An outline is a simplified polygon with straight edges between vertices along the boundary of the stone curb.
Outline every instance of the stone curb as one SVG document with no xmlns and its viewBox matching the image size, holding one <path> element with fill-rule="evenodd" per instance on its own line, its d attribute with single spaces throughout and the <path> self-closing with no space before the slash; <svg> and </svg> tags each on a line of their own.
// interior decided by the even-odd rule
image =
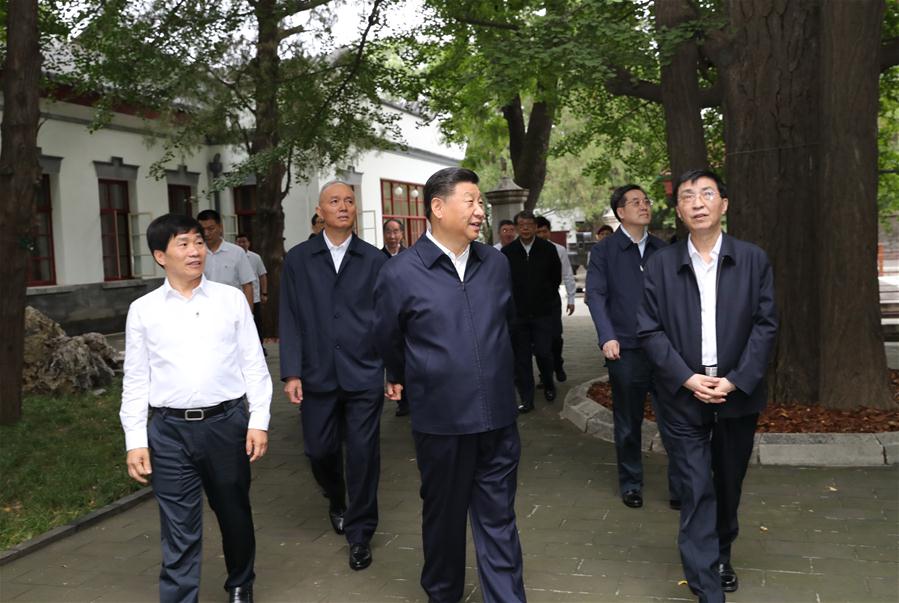
<svg viewBox="0 0 899 603">
<path fill-rule="evenodd" d="M 31 553 L 50 544 L 106 519 L 119 514 L 152 497 L 152 487 L 145 487 L 67 524 L 60 526 L 4 551 L 0 552 L 0 566 Z"/>
<path fill-rule="evenodd" d="M 891 465 L 899 464 L 899 432 L 853 434 L 829 433 L 791 434 L 787 433 L 760 433 L 755 435 L 755 442 L 751 463 L 765 465 L 816 466 L 847 466 L 851 467 Z M 596 382 L 605 382 L 609 378 L 605 376 L 585 382 L 571 389 L 566 396 L 560 417 L 569 421 L 584 433 L 614 443 L 613 413 L 587 396 L 588 389 Z M 665 453 L 656 424 L 647 420 L 642 425 L 642 446 L 644 451 Z"/>
</svg>

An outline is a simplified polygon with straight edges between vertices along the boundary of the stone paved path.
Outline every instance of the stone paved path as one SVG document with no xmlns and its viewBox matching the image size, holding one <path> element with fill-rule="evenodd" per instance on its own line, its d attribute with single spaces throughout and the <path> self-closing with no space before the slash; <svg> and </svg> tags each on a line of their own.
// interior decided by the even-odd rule
<svg viewBox="0 0 899 603">
<path fill-rule="evenodd" d="M 677 514 L 668 509 L 664 481 L 664 457 L 646 456 L 646 506 L 639 511 L 624 507 L 616 493 L 614 451 L 611 444 L 583 435 L 558 417 L 561 398 L 552 406 L 538 401 L 538 409 L 520 420 L 523 447 L 517 508 L 525 559 L 525 582 L 530 602 L 692 601 L 687 586 L 677 584 L 682 577 L 676 546 Z M 899 469 L 751 467 L 747 478 L 741 511 L 742 533 L 734 548 L 734 562 L 741 580 L 740 590 L 727 599 L 734 602 L 803 603 L 899 601 Z M 274 401 L 270 453 L 255 466 L 252 496 L 258 541 L 256 599 L 260 602 L 398 602 L 426 600 L 418 583 L 421 562 L 419 481 L 407 419 L 393 417 L 393 407 L 385 405 L 382 427 L 381 521 L 374 542 L 374 565 L 359 573 L 348 569 L 346 542 L 329 530 L 325 501 L 317 491 L 302 453 L 296 413 L 279 391 Z M 159 554 L 157 510 L 153 500 L 0 568 L 0 601 L 64 602 L 97 601 L 120 603 L 155 602 Z M 576 315 L 565 319 L 568 380 L 559 393 L 601 373 L 592 325 L 579 298 Z M 224 568 L 214 516 L 207 512 L 202 601 L 223 601 Z M 471 549 L 465 601 L 481 602 Z M 276 350 L 269 350 L 273 371 L 277 365 Z"/>
</svg>

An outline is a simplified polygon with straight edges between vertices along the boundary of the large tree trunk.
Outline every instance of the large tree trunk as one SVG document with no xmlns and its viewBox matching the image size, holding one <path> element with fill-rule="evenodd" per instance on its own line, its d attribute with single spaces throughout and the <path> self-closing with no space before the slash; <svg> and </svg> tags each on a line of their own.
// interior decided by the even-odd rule
<svg viewBox="0 0 899 603">
<path fill-rule="evenodd" d="M 39 93 L 41 61 L 38 34 L 38 6 L 36 0 L 9 0 L 7 7 L 7 43 L 2 86 L 3 95 L 2 146 L 0 150 L 0 235 L 0 281 L 5 289 L 0 298 L 0 424 L 13 424 L 21 418 L 26 263 L 29 253 L 25 242 L 30 240 L 35 200 L 40 184 L 41 172 L 37 147 L 37 137 L 39 121 Z"/>
<path fill-rule="evenodd" d="M 701 105 L 699 93 L 698 65 L 699 53 L 695 40 L 691 39 L 679 44 L 661 66 L 660 81 L 661 97 L 665 115 L 666 139 L 672 180 L 676 180 L 683 173 L 692 169 L 703 169 L 709 165 L 701 115 Z M 657 30 L 670 30 L 697 17 L 688 0 L 657 0 L 655 7 L 655 18 Z M 687 235 L 682 221 L 677 218 L 677 231 L 679 238 Z"/>
<path fill-rule="evenodd" d="M 879 287 L 876 268 L 877 218 L 877 124 L 879 93 L 880 43 L 884 4 L 877 0 L 860 1 L 824 0 L 821 11 L 821 38 L 820 123 L 819 167 L 822 189 L 816 213 L 818 233 L 829 233 L 820 239 L 817 253 L 819 282 L 816 296 L 820 303 L 819 349 L 820 353 L 820 403 L 826 407 L 849 408 L 862 404 L 884 408 L 893 406 L 889 390 L 879 303 Z"/>
<path fill-rule="evenodd" d="M 730 189 L 729 230 L 736 236 L 758 243 L 770 254 L 774 268 L 781 327 L 774 354 L 773 399 L 785 402 L 819 403 L 827 407 L 891 406 L 887 386 L 875 267 L 876 217 L 876 139 L 879 33 L 883 7 L 876 1 L 857 2 L 805 0 L 778 3 L 755 0 L 731 0 L 728 7 L 733 34 L 730 62 L 722 66 L 728 182 Z"/>
<path fill-rule="evenodd" d="M 555 113 L 555 105 L 547 101 L 535 102 L 531 109 L 527 127 L 525 129 L 523 110 L 520 97 L 516 96 L 510 103 L 503 107 L 503 114 L 509 128 L 510 152 L 513 168 L 513 180 L 519 186 L 528 189 L 528 195 L 524 209 L 533 211 L 537 204 L 544 186 L 547 173 L 547 156 Z"/>
<path fill-rule="evenodd" d="M 773 265 L 780 322 L 779 335 L 774 352 L 773 398 L 779 401 L 815 401 L 819 399 L 819 332 L 821 328 L 816 254 L 821 240 L 826 245 L 826 237 L 816 230 L 814 216 L 822 193 L 815 155 L 820 136 L 819 125 L 819 0 L 799 0 L 779 3 L 754 0 L 731 0 L 728 7 L 734 38 L 731 43 L 734 60 L 723 68 L 725 132 L 729 194 L 728 227 L 733 235 L 759 244 L 769 255 Z"/>
<path fill-rule="evenodd" d="M 263 334 L 268 337 L 277 336 L 280 275 L 285 252 L 283 243 L 284 215 L 281 203 L 284 196 L 282 185 L 285 173 L 284 163 L 279 160 L 270 162 L 264 172 L 257 174 L 257 211 L 254 224 L 256 231 L 254 242 L 267 270 L 268 290 L 268 303 L 263 305 Z M 280 77 L 280 60 L 276 51 L 281 38 L 275 0 L 261 0 L 254 5 L 258 26 L 257 53 L 255 59 L 255 95 L 256 117 L 252 148 L 254 154 L 270 152 L 278 146 L 280 139 L 278 132 L 280 117 L 277 94 Z"/>
</svg>

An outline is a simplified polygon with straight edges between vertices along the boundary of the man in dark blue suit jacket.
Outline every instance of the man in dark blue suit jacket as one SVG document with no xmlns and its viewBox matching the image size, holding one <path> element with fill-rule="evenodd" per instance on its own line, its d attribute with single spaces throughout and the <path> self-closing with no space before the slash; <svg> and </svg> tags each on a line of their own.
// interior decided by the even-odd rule
<svg viewBox="0 0 899 603">
<path fill-rule="evenodd" d="M 765 375 L 777 328 L 772 269 L 765 253 L 758 247 L 721 233 L 721 220 L 727 208 L 727 192 L 721 179 L 711 171 L 697 170 L 681 175 L 674 190 L 678 214 L 690 232 L 689 238 L 657 252 L 646 265 L 644 301 L 638 313 L 638 335 L 655 369 L 655 381 L 660 410 L 669 430 L 669 456 L 681 478 L 681 506 L 679 546 L 687 582 L 701 602 L 717 603 L 738 587 L 737 576 L 731 564 L 731 546 L 738 533 L 737 514 L 743 479 L 750 459 L 758 416 L 767 402 Z"/>
<path fill-rule="evenodd" d="M 380 468 L 379 436 L 380 416 L 383 404 L 383 364 L 375 348 L 372 332 L 374 314 L 373 297 L 375 279 L 387 259 L 380 250 L 356 237 L 352 232 L 356 212 L 353 188 L 336 180 L 322 187 L 317 211 L 326 224 L 322 233 L 295 247 L 287 254 L 282 273 L 279 328 L 281 376 L 290 402 L 302 405 L 301 419 L 305 449 L 315 478 L 330 501 L 329 515 L 334 531 L 345 535 L 350 546 L 349 566 L 356 571 L 371 564 L 370 541 L 378 522 L 377 491 Z M 346 478 L 342 450 L 345 442 L 346 448 Z"/>
<path fill-rule="evenodd" d="M 611 207 L 621 224 L 615 233 L 594 245 L 591 250 L 586 282 L 586 303 L 590 310 L 609 376 L 613 400 L 614 437 L 616 450 L 619 490 L 625 505 L 636 509 L 643 506 L 642 426 L 646 396 L 652 391 L 652 367 L 637 338 L 636 312 L 643 298 L 643 274 L 645 264 L 655 252 L 665 246 L 664 241 L 648 233 L 652 205 L 643 190 L 635 184 L 626 184 L 615 189 L 610 200 Z M 676 487 L 669 478 L 669 488 L 672 500 L 677 500 Z"/>
<path fill-rule="evenodd" d="M 466 521 L 470 512 L 483 600 L 488 603 L 525 601 L 522 571 L 522 557 L 514 513 L 520 445 L 513 378 L 513 356 L 508 326 L 512 311 L 510 267 L 502 253 L 475 240 L 485 217 L 476 173 L 462 168 L 448 168 L 433 174 L 424 187 L 425 210 L 432 228 L 407 251 L 390 260 L 381 271 L 375 290 L 376 333 L 387 371 L 387 394 L 396 401 L 404 391 L 408 398 L 421 483 L 424 563 L 420 582 L 432 603 L 456 602 L 462 599 L 465 579 Z"/>
</svg>

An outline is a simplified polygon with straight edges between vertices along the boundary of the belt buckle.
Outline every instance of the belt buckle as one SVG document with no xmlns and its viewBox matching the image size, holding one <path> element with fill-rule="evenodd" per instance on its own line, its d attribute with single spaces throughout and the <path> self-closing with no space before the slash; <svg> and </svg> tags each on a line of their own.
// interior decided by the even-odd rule
<svg viewBox="0 0 899 603">
<path fill-rule="evenodd" d="M 186 409 L 184 413 L 184 419 L 187 421 L 202 421 L 205 417 L 205 410 L 201 408 L 196 409 Z"/>
</svg>

